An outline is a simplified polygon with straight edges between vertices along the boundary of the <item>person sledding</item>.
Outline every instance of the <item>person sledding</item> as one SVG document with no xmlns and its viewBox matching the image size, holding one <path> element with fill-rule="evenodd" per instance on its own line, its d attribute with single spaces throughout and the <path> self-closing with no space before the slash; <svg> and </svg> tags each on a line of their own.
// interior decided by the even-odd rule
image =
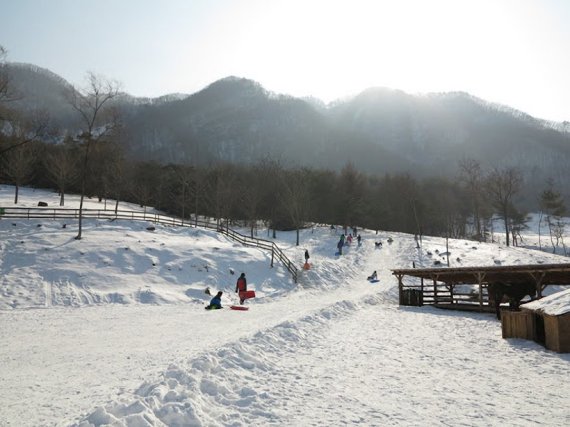
<svg viewBox="0 0 570 427">
<path fill-rule="evenodd" d="M 245 298 L 244 299 L 244 294 L 247 290 L 247 281 L 245 275 L 245 273 L 241 273 L 241 274 L 236 283 L 236 287 L 235 292 L 239 294 L 238 295 L 240 298 L 240 305 L 243 305 Z"/>
<path fill-rule="evenodd" d="M 367 280 L 371 281 L 369 280 L 377 280 L 377 271 L 375 271 L 371 274 L 373 275 L 368 276 L 367 279 Z"/>
<path fill-rule="evenodd" d="M 221 300 L 223 292 L 219 291 L 211 300 L 209 305 L 204 308 L 208 310 L 217 309 L 222 309 Z"/>
<path fill-rule="evenodd" d="M 343 240 L 339 240 L 339 242 L 337 244 L 338 254 L 341 255 L 342 255 L 342 250 L 344 243 L 344 241 Z"/>
</svg>

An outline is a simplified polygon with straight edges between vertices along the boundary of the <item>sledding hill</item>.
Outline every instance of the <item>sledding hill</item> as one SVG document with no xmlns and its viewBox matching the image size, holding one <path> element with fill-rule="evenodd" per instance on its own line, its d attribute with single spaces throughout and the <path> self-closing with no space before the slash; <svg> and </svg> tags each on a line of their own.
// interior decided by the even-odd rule
<svg viewBox="0 0 570 427">
<path fill-rule="evenodd" d="M 121 221 L 86 221 L 83 240 L 75 241 L 74 223 L 26 221 L 0 221 L 1 262 L 0 359 L 0 400 L 3 404 L 0 424 L 10 426 L 63 425 L 251 425 L 436 424 L 446 422 L 474 425 L 511 424 L 514 414 L 526 413 L 524 420 L 560 426 L 566 418 L 565 402 L 570 386 L 559 379 L 570 375 L 570 358 L 562 356 L 553 357 L 533 343 L 501 340 L 499 323 L 491 315 L 444 312 L 429 308 L 406 309 L 397 307 L 397 286 L 390 270 L 415 265 L 432 266 L 436 259 L 446 263 L 444 238 L 424 237 L 421 250 L 410 235 L 362 230 L 363 244 L 346 247 L 342 257 L 334 256 L 340 231 L 324 227 L 302 230 L 300 247 L 294 246 L 295 233 L 279 233 L 277 241 L 290 258 L 302 266 L 305 248 L 310 251 L 312 268 L 302 273 L 296 286 L 283 266 L 269 267 L 270 255 L 258 249 L 244 248 L 211 231 L 158 226 L 150 232 L 144 223 Z M 449 240 L 450 265 L 496 265 L 564 262 L 568 259 L 539 251 L 457 240 Z M 259 297 L 247 303 L 249 312 L 202 310 L 208 299 L 204 287 L 224 290 L 223 306 L 235 301 L 235 281 L 237 272 L 244 271 Z M 21 202 L 35 207 L 39 199 L 53 204 L 48 193 L 27 190 L 22 193 Z M 528 392 L 528 384 L 549 396 L 549 411 Z M 372 285 L 364 278 L 377 269 L 381 282 Z M 0 200 L 12 197 L 11 187 L 0 187 Z M 447 400 L 455 403 L 443 412 L 439 405 Z M 441 381 L 452 373 L 453 383 Z M 380 250 L 373 243 L 383 241 Z"/>
</svg>

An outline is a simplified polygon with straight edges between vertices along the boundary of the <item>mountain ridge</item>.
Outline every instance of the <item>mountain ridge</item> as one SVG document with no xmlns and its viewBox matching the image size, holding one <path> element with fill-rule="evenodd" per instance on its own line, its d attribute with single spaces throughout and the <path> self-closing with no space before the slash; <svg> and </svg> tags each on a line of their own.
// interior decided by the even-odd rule
<svg viewBox="0 0 570 427">
<path fill-rule="evenodd" d="M 515 166 L 522 169 L 531 185 L 540 186 L 549 178 L 562 185 L 570 179 L 566 166 L 570 160 L 570 122 L 547 122 L 510 107 L 489 102 L 465 92 L 437 92 L 419 95 L 410 94 L 398 89 L 379 87 L 368 88 L 353 96 L 325 104 L 313 98 L 305 99 L 269 91 L 256 81 L 241 77 L 229 76 L 215 81 L 193 94 L 177 94 L 154 98 L 138 98 L 124 93 L 115 102 L 122 112 L 124 128 L 123 142 L 129 156 L 135 159 L 165 163 L 204 164 L 219 162 L 252 163 L 264 158 L 272 158 L 290 166 L 304 166 L 338 170 L 350 161 L 362 172 L 376 174 L 404 172 L 419 176 L 454 174 L 461 159 L 472 158 L 487 166 Z M 73 133 L 77 127 L 75 114 L 60 93 L 69 83 L 49 70 L 30 65 L 8 63 L 13 85 L 24 95 L 17 105 L 25 111 L 43 107 L 49 110 L 55 123 L 62 132 Z"/>
</svg>

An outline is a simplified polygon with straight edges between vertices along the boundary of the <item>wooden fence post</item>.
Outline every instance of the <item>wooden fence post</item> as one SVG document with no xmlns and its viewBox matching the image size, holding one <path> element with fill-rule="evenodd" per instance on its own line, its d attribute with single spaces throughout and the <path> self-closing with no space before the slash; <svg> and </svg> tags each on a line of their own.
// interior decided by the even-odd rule
<svg viewBox="0 0 570 427">
<path fill-rule="evenodd" d="M 434 304 L 437 305 L 438 303 L 438 293 L 437 282 L 435 278 L 433 278 L 434 294 Z"/>
</svg>

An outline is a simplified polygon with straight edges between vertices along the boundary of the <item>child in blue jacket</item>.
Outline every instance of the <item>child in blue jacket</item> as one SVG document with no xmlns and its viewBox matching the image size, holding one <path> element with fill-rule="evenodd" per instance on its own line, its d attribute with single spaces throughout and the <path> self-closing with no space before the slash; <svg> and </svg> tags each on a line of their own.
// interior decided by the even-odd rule
<svg viewBox="0 0 570 427">
<path fill-rule="evenodd" d="M 219 291 L 211 300 L 209 305 L 204 308 L 209 310 L 213 309 L 221 309 L 222 307 L 221 303 L 221 299 L 223 292 L 221 291 Z"/>
</svg>

